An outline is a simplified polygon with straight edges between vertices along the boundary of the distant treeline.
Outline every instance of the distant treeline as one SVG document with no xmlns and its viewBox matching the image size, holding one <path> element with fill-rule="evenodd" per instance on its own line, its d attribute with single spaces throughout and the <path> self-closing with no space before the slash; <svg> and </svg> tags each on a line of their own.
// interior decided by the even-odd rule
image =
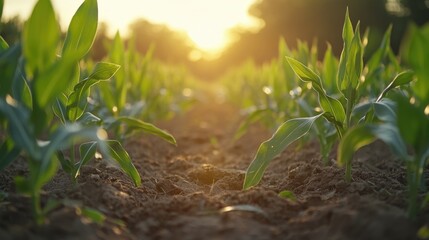
<svg viewBox="0 0 429 240">
<path fill-rule="evenodd" d="M 189 57 L 194 47 L 186 34 L 173 31 L 164 25 L 154 24 L 142 19 L 137 20 L 130 25 L 129 29 L 132 34 L 127 40 L 136 45 L 137 50 L 145 54 L 152 46 L 154 49 L 153 56 L 169 64 L 179 64 L 187 66 L 196 76 L 205 79 L 214 79 L 223 73 L 229 68 L 250 59 L 257 63 L 262 63 L 278 57 L 278 43 L 280 36 L 284 37 L 289 47 L 293 48 L 296 44 L 298 39 L 309 42 L 317 41 L 318 49 L 324 50 L 328 42 L 332 45 L 334 52 L 338 55 L 342 48 L 341 30 L 346 8 L 349 8 L 350 15 L 353 21 L 360 20 L 362 34 L 369 26 L 370 30 L 370 43 L 368 51 L 374 48 L 389 25 L 393 25 L 391 44 L 394 50 L 398 51 L 401 42 L 406 33 L 407 26 L 412 22 L 418 25 L 423 25 L 429 21 L 429 0 L 258 0 L 249 10 L 249 14 L 262 20 L 265 25 L 256 33 L 245 29 L 237 30 L 233 32 L 237 40 L 229 45 L 218 59 L 191 61 Z M 102 59 L 107 53 L 107 47 L 112 37 L 107 34 L 108 26 L 103 24 L 99 28 L 98 34 L 90 56 L 97 60 Z M 2 23 L 0 29 L 2 36 L 10 43 L 17 42 L 21 26 L 19 19 L 11 18 Z"/>
</svg>

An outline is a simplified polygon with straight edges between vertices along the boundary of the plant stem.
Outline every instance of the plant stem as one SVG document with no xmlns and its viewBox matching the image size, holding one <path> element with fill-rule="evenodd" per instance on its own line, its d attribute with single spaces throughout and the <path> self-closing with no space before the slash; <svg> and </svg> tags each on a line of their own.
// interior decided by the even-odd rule
<svg viewBox="0 0 429 240">
<path fill-rule="evenodd" d="M 418 212 L 418 195 L 420 183 L 421 182 L 422 170 L 417 162 L 417 159 L 414 159 L 413 161 L 407 164 L 408 180 L 409 199 L 408 214 L 410 218 L 414 219 L 416 216 Z"/>
<path fill-rule="evenodd" d="M 41 226 L 44 222 L 44 218 L 41 206 L 40 199 L 40 195 L 39 191 L 34 191 L 31 195 L 32 207 L 33 215 L 37 224 Z"/>
</svg>

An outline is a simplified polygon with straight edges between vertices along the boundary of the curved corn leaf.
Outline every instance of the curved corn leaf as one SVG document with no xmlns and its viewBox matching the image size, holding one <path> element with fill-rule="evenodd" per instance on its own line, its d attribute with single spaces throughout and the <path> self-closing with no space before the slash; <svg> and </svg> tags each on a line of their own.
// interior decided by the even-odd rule
<svg viewBox="0 0 429 240">
<path fill-rule="evenodd" d="M 393 102 L 389 101 L 379 101 L 381 102 L 377 102 L 373 103 L 373 107 L 375 115 L 378 119 L 384 122 L 389 123 L 395 124 L 396 122 L 397 117 L 396 112 L 396 106 Z"/>
<path fill-rule="evenodd" d="M 105 145 L 106 146 L 101 146 L 101 151 L 107 151 L 103 153 L 106 154 L 112 158 L 119 164 L 121 168 L 133 181 L 136 186 L 140 186 L 141 184 L 141 179 L 139 174 L 137 170 L 133 164 L 127 152 L 126 151 L 118 141 L 112 140 L 106 140 L 108 141 L 103 141 L 103 145 Z"/>
<path fill-rule="evenodd" d="M 352 157 L 355 152 L 362 147 L 367 145 L 373 142 L 376 138 L 373 133 L 371 129 L 368 125 L 358 125 L 348 130 L 341 140 L 339 146 L 338 145 L 337 160 L 338 164 L 341 166 L 345 165 L 346 169 L 346 180 L 349 181 L 351 180 L 351 163 Z"/>
<path fill-rule="evenodd" d="M 172 135 L 165 131 L 160 129 L 152 124 L 133 118 L 129 117 L 125 117 L 121 116 L 123 117 L 118 117 L 113 124 L 117 124 L 124 123 L 128 129 L 128 131 L 139 130 L 141 130 L 147 133 L 160 137 L 166 141 L 174 145 L 177 145 L 175 138 Z"/>
<path fill-rule="evenodd" d="M 390 48 L 390 40 L 392 29 L 392 25 L 389 25 L 389 26 L 384 35 L 380 45 L 377 49 L 372 55 L 367 64 L 368 72 L 367 76 L 369 77 L 376 72 L 383 66 L 382 63 L 383 59 L 387 56 L 389 48 Z"/>
<path fill-rule="evenodd" d="M 392 152 L 403 160 L 407 160 L 411 159 L 407 152 L 407 148 L 398 130 L 394 125 L 389 123 L 377 125 L 372 125 L 366 124 L 358 125 L 350 129 L 341 140 L 338 148 L 337 159 L 339 166 L 346 165 L 346 179 L 349 180 L 351 179 L 351 165 L 352 157 L 355 152 L 362 147 L 367 145 L 373 142 L 377 138 L 381 140 L 388 145 Z"/>
<path fill-rule="evenodd" d="M 78 122 L 86 126 L 92 125 L 95 126 L 100 126 L 102 124 L 103 120 L 93 114 L 89 112 L 84 112 L 82 116 L 78 119 Z"/>
<path fill-rule="evenodd" d="M 342 125 L 345 120 L 346 116 L 343 105 L 338 100 L 331 97 L 327 95 L 321 83 L 320 77 L 309 68 L 298 61 L 292 58 L 286 57 L 288 62 L 293 70 L 303 82 L 311 82 L 313 89 L 318 93 L 319 101 L 321 107 L 325 113 L 333 116 L 333 118 L 327 119 L 340 127 L 340 128 L 344 127 Z"/>
<path fill-rule="evenodd" d="M 74 123 L 70 124 L 64 125 L 60 127 L 55 131 L 51 137 L 49 142 L 43 144 L 42 149 L 43 154 L 41 158 L 45 160 L 50 158 L 57 151 L 69 146 L 73 142 L 87 140 L 91 140 L 96 141 L 100 140 L 97 134 L 98 132 L 98 127 L 84 127 L 80 124 Z"/>
<path fill-rule="evenodd" d="M 40 73 L 47 68 L 56 60 L 56 48 L 60 39 L 60 27 L 50 0 L 38 0 L 30 17 L 24 25 L 22 43 L 23 41 L 23 51 L 28 68 L 33 72 L 37 69 Z"/>
<path fill-rule="evenodd" d="M 416 155 L 421 156 L 421 154 L 429 148 L 429 118 L 425 115 L 423 107 L 417 105 L 411 104 L 407 98 L 398 98 L 397 101 L 397 125 L 399 129 L 400 134 L 406 143 L 413 147 Z"/>
<path fill-rule="evenodd" d="M 385 99 L 381 101 L 377 102 L 368 102 L 362 103 L 358 105 L 353 109 L 352 116 L 360 118 L 360 122 L 364 121 L 368 123 L 372 122 L 375 115 L 379 120 L 384 122 L 395 123 L 397 118 L 396 113 L 396 104 L 392 101 Z"/>
<path fill-rule="evenodd" d="M 87 79 L 102 80 L 107 80 L 114 76 L 116 72 L 120 69 L 120 65 L 114 64 L 115 63 L 103 62 L 98 62 L 95 66 L 93 71 L 92 72 L 87 78 Z"/>
<path fill-rule="evenodd" d="M 406 70 L 396 75 L 395 77 L 392 81 L 382 92 L 379 96 L 376 101 L 379 102 L 387 93 L 387 92 L 396 87 L 407 84 L 414 80 L 414 72 L 409 70 Z"/>
<path fill-rule="evenodd" d="M 102 81 L 110 79 L 118 70 L 121 66 L 114 64 L 105 62 L 97 63 L 92 73 L 84 80 L 80 82 L 75 86 L 73 91 L 68 98 L 67 105 L 67 109 L 68 117 L 71 121 L 75 121 L 82 116 L 86 108 L 87 104 L 87 98 L 89 95 L 89 91 L 90 87 Z"/>
<path fill-rule="evenodd" d="M 80 173 L 80 171 L 81 167 L 94 157 L 97 149 L 97 142 L 95 141 L 91 141 L 93 142 L 89 142 L 81 144 L 79 148 L 80 156 L 80 160 L 78 163 L 73 176 L 75 178 L 77 178 Z"/>
<path fill-rule="evenodd" d="M 0 36 L 0 53 L 9 48 L 9 46 L 2 36 Z"/>
<path fill-rule="evenodd" d="M 409 160 L 410 158 L 409 153 L 408 155 L 407 147 L 404 141 L 401 136 L 397 127 L 389 123 L 385 123 L 387 124 L 376 125 L 376 126 L 371 128 L 373 134 L 379 139 L 389 146 L 390 150 L 397 156 L 404 160 Z"/>
<path fill-rule="evenodd" d="M 321 81 L 318 75 L 312 70 L 300 62 L 290 57 L 286 57 L 287 61 L 295 73 L 302 81 L 306 82 L 310 82 L 314 85 L 316 85 L 316 88 L 323 88 L 321 85 Z"/>
<path fill-rule="evenodd" d="M 260 181 L 263 175 L 265 170 L 270 162 L 275 156 L 279 154 L 290 144 L 307 134 L 316 120 L 324 114 L 320 114 L 315 116 L 306 118 L 298 118 L 289 120 L 282 124 L 273 135 L 270 139 L 262 143 L 259 148 L 254 159 L 247 169 L 244 182 L 243 189 L 245 190 L 257 185 Z"/>
<path fill-rule="evenodd" d="M 85 0 L 81 5 L 74 15 L 69 26 L 62 52 L 63 52 L 63 57 L 67 57 L 72 56 L 73 59 L 80 59 L 84 57 L 92 46 L 95 36 L 97 28 L 98 22 L 98 11 L 97 0 Z"/>
<path fill-rule="evenodd" d="M 58 117 L 63 124 L 66 124 L 67 120 L 68 122 L 68 117 L 66 113 L 66 108 L 63 103 L 66 102 L 67 102 L 67 98 L 63 93 L 56 98 L 55 103 L 54 103 L 52 108 L 54 115 Z"/>
</svg>

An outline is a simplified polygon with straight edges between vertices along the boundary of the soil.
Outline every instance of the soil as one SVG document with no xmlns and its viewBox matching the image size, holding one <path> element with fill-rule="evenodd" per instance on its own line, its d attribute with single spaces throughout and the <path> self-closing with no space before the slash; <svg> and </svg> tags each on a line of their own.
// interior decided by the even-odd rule
<svg viewBox="0 0 429 240">
<path fill-rule="evenodd" d="M 104 160 L 94 160 L 83 168 L 77 184 L 73 183 L 67 175 L 60 170 L 53 180 L 44 187 L 42 198 L 44 205 L 50 199 L 60 200 L 61 204 L 49 213 L 46 225 L 37 226 L 32 219 L 28 197 L 16 194 L 13 177 L 28 173 L 25 159 L 20 158 L 0 174 L 0 189 L 6 194 L 0 204 L 0 239 L 252 239 L 416 239 L 419 228 L 429 223 L 429 211 L 423 211 L 416 220 L 410 220 L 406 213 L 407 202 L 405 169 L 402 163 L 392 156 L 386 146 L 378 142 L 359 151 L 353 164 L 353 182 L 344 182 L 344 171 L 335 164 L 335 153 L 331 155 L 332 160 L 327 166 L 322 163 L 317 143 L 292 146 L 272 161 L 259 185 L 247 191 L 241 191 L 245 171 L 261 142 L 271 136 L 269 131 L 256 123 L 238 142 L 231 141 L 241 119 L 238 110 L 229 104 L 215 101 L 211 98 L 199 103 L 188 112 L 157 124 L 177 137 L 178 147 L 173 146 L 155 137 L 143 134 L 136 135 L 124 143 L 142 178 L 142 187 L 135 187 L 127 176 L 115 166 Z M 103 223 L 94 223 L 81 212 L 82 207 L 89 207 L 106 214 L 107 218 Z M 277 194 L 284 190 L 292 191 L 296 200 L 282 198 Z"/>
</svg>

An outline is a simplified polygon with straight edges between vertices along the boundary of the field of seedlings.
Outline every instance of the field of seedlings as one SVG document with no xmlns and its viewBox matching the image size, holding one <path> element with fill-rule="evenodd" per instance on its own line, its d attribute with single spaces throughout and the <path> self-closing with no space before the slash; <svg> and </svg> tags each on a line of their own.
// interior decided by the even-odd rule
<svg viewBox="0 0 429 240">
<path fill-rule="evenodd" d="M 299 42 L 296 48 L 290 48 L 284 40 L 279 41 L 278 58 L 261 66 L 250 61 L 227 72 L 219 81 L 209 83 L 196 79 L 184 68 L 167 65 L 154 59 L 150 50 L 142 56 L 117 33 L 109 47 L 108 56 L 99 62 L 86 57 L 93 46 L 98 24 L 98 0 L 85 0 L 74 15 L 65 34 L 61 33 L 57 16 L 50 0 L 38 0 L 24 26 L 19 43 L 10 45 L 0 36 L 0 239 L 375 239 L 429 239 L 429 49 L 429 25 L 422 27 L 413 26 L 402 43 L 399 55 L 395 54 L 390 43 L 392 28 L 386 29 L 378 48 L 371 55 L 366 52 L 369 30 L 361 31 L 359 22 L 351 22 L 348 10 L 345 14 L 342 36 L 343 42 L 341 55 L 336 57 L 329 43 L 326 51 L 320 52 L 316 44 Z"/>
</svg>

